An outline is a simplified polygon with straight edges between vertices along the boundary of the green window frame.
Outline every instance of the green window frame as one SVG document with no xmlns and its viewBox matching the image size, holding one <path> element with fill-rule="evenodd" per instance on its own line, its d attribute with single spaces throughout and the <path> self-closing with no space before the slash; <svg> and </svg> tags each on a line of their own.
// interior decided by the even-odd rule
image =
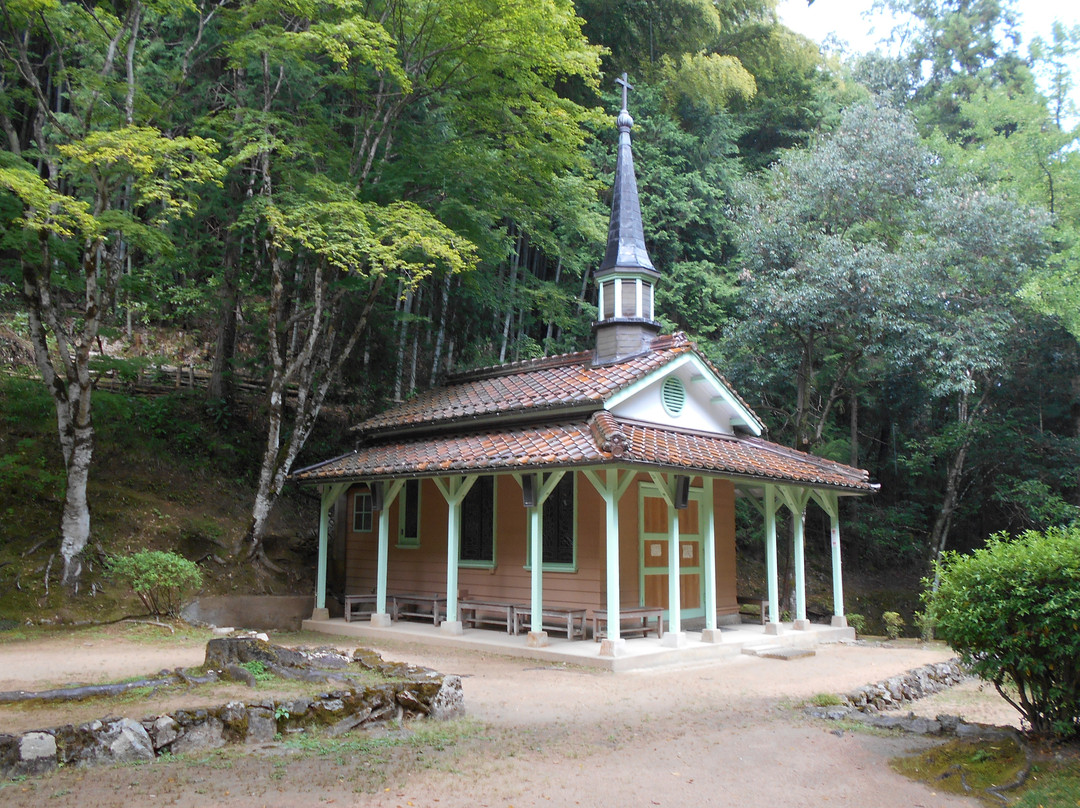
<svg viewBox="0 0 1080 808">
<path fill-rule="evenodd" d="M 371 489 L 365 486 L 354 493 L 353 498 L 352 529 L 354 533 L 370 533 L 374 527 Z"/>
<path fill-rule="evenodd" d="M 485 475 L 478 478 L 462 502 L 460 512 L 459 566 L 494 569 L 496 562 L 496 481 L 493 475 Z"/>
<path fill-rule="evenodd" d="M 413 549 L 420 547 L 421 486 L 419 479 L 407 479 L 404 484 L 398 496 L 398 536 L 397 547 Z"/>
</svg>

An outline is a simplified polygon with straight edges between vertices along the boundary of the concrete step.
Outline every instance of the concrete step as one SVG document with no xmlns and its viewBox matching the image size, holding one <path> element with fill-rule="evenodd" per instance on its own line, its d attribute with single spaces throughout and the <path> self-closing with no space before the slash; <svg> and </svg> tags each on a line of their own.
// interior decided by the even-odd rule
<svg viewBox="0 0 1080 808">
<path fill-rule="evenodd" d="M 815 656 L 817 652 L 812 648 L 771 645 L 769 646 L 743 647 L 742 653 L 755 656 L 773 659 L 788 660 L 798 659 L 806 657 Z"/>
</svg>

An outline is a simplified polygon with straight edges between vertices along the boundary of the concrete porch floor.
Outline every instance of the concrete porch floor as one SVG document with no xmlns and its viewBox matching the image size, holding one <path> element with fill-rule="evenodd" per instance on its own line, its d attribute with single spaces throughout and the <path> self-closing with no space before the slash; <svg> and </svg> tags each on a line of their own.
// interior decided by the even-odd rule
<svg viewBox="0 0 1080 808">
<path fill-rule="evenodd" d="M 783 624 L 780 634 L 766 634 L 764 625 L 747 623 L 721 626 L 721 642 L 703 642 L 701 630 L 685 630 L 686 643 L 677 648 L 663 645 L 656 637 L 626 639 L 621 653 L 614 657 L 600 656 L 601 644 L 589 639 L 572 641 L 555 634 L 549 634 L 549 644 L 542 648 L 528 647 L 526 634 L 514 636 L 504 631 L 469 628 L 459 635 L 450 634 L 428 622 L 398 620 L 388 627 L 376 627 L 365 621 L 345 622 L 343 618 L 304 620 L 302 629 L 360 640 L 409 642 L 431 646 L 473 650 L 547 662 L 563 663 L 620 672 L 669 666 L 706 663 L 773 648 L 811 648 L 818 644 L 856 639 L 854 629 L 815 624 L 804 630 L 794 630 L 791 623 Z"/>
</svg>

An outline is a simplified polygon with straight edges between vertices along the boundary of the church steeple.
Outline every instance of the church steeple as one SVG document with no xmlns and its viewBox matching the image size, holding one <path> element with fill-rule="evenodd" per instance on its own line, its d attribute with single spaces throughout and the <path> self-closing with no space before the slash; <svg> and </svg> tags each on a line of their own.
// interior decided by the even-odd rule
<svg viewBox="0 0 1080 808">
<path fill-rule="evenodd" d="M 615 82 L 622 87 L 622 107 L 617 120 L 619 141 L 606 253 L 594 276 L 598 289 L 598 319 L 594 326 L 596 341 L 595 362 L 600 363 L 618 361 L 646 350 L 660 329 L 660 324 L 654 320 L 653 289 L 660 275 L 651 262 L 646 249 L 630 139 L 633 120 L 627 109 L 627 91 L 632 88 L 624 74 Z"/>
</svg>

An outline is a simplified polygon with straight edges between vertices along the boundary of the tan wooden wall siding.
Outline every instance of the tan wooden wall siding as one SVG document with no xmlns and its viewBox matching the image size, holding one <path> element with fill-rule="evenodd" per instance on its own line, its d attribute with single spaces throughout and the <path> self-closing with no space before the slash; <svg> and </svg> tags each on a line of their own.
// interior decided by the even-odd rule
<svg viewBox="0 0 1080 808">
<path fill-rule="evenodd" d="M 494 569 L 459 567 L 459 593 L 470 598 L 527 603 L 531 595 L 531 572 L 526 567 L 526 516 L 518 483 L 510 476 L 500 476 L 496 488 L 496 564 Z M 577 572 L 546 571 L 542 580 L 545 604 L 604 609 L 606 605 L 605 542 L 604 502 L 589 482 L 579 475 L 577 486 Z M 398 503 L 391 507 L 388 565 L 388 588 L 391 593 L 444 594 L 446 578 L 446 503 L 431 480 L 421 481 L 421 539 L 419 548 L 397 547 Z M 734 518 L 734 486 L 720 479 L 715 484 L 717 606 L 719 614 L 737 613 L 735 567 Z M 336 520 L 345 539 L 345 592 L 357 594 L 374 592 L 376 584 L 377 518 L 370 533 L 352 532 L 352 502 L 350 490 L 337 512 L 342 518 Z M 619 504 L 621 602 L 626 607 L 641 605 L 638 574 L 640 530 L 637 485 L 632 485 Z M 681 526 L 694 531 L 698 514 L 681 515 Z M 684 603 L 699 602 L 699 592 L 683 592 Z"/>
</svg>

